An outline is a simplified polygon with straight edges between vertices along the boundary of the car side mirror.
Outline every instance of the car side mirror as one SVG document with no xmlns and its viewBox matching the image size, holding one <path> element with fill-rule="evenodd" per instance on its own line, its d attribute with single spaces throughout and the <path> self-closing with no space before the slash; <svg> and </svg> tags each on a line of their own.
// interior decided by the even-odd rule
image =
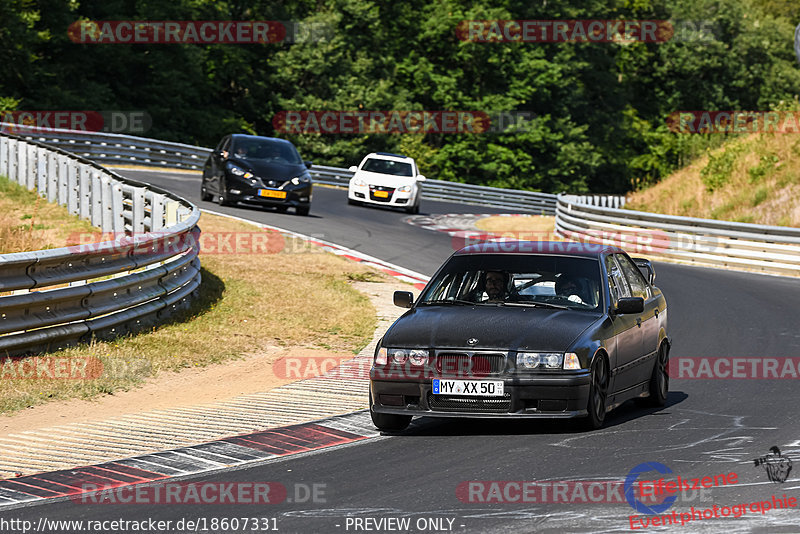
<svg viewBox="0 0 800 534">
<path fill-rule="evenodd" d="M 426 177 L 422 175 L 418 175 L 417 177 L 417 181 L 425 181 L 426 179 Z"/>
<path fill-rule="evenodd" d="M 348 172 L 352 172 L 354 173 L 358 170 L 357 166 L 350 166 L 348 170 L 350 171 Z"/>
<path fill-rule="evenodd" d="M 644 299 L 641 297 L 623 297 L 618 300 L 617 306 L 614 311 L 619 314 L 627 314 L 642 313 L 644 310 Z"/>
<path fill-rule="evenodd" d="M 635 264 L 639 269 L 648 281 L 650 285 L 653 285 L 656 275 L 654 268 L 651 261 L 643 258 L 632 258 Z"/>
<path fill-rule="evenodd" d="M 393 301 L 394 305 L 403 308 L 411 308 L 413 303 L 413 293 L 406 291 L 395 291 L 393 295 Z"/>
<path fill-rule="evenodd" d="M 307 169 L 311 169 L 313 165 L 313 162 L 309 161 L 304 161 L 304 164 Z"/>
</svg>

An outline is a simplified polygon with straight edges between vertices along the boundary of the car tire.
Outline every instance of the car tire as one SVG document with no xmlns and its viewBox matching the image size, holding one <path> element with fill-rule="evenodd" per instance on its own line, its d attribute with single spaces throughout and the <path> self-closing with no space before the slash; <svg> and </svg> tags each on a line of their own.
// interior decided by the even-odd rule
<svg viewBox="0 0 800 534">
<path fill-rule="evenodd" d="M 306 216 L 309 214 L 310 210 L 310 206 L 299 206 L 295 208 L 296 212 L 296 214 L 302 216 Z"/>
<path fill-rule="evenodd" d="M 213 196 L 209 193 L 207 191 L 205 187 L 206 186 L 201 186 L 201 191 L 200 195 L 201 201 L 211 201 Z"/>
<path fill-rule="evenodd" d="M 223 180 L 220 183 L 220 190 L 217 196 L 217 203 L 221 206 L 230 206 L 231 202 L 228 196 L 226 185 Z"/>
<path fill-rule="evenodd" d="M 352 199 L 348 198 L 348 204 L 351 205 L 356 206 L 360 206 L 361 204 L 360 202 Z"/>
<path fill-rule="evenodd" d="M 406 429 L 411 422 L 412 416 L 377 413 L 373 411 L 370 405 L 370 413 L 374 426 L 379 430 L 389 432 L 399 432 Z"/>
<path fill-rule="evenodd" d="M 584 421 L 585 428 L 589 430 L 595 430 L 601 428 L 604 424 L 606 413 L 606 404 L 608 391 L 609 379 L 608 365 L 605 359 L 602 355 L 598 354 L 592 363 L 591 372 L 591 379 L 587 409 L 588 414 Z"/>
<path fill-rule="evenodd" d="M 666 343 L 661 343 L 658 350 L 651 377 L 649 387 L 649 396 L 645 399 L 650 406 L 661 407 L 665 405 L 669 389 L 668 363 L 669 357 L 669 349 Z"/>
<path fill-rule="evenodd" d="M 414 206 L 407 208 L 406 207 L 406 212 L 410 214 L 418 214 L 419 212 L 419 204 L 415 204 Z"/>
</svg>

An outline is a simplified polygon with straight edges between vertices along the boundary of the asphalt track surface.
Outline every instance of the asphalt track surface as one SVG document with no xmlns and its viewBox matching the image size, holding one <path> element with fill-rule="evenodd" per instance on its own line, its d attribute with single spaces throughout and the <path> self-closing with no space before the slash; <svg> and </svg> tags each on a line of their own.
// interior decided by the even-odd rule
<svg viewBox="0 0 800 534">
<path fill-rule="evenodd" d="M 672 380 L 667 407 L 655 411 L 630 402 L 610 413 L 602 430 L 586 433 L 568 422 L 420 419 L 400 435 L 387 435 L 344 446 L 192 478 L 191 482 L 281 482 L 289 491 L 289 500 L 267 505 L 162 505 L 78 504 L 65 499 L 0 512 L 0 519 L 125 520 L 164 520 L 260 517 L 276 518 L 279 532 L 398 532 L 397 524 L 373 522 L 390 518 L 410 518 L 409 532 L 630 532 L 632 508 L 625 502 L 589 502 L 571 490 L 557 502 L 470 502 L 456 494 L 460 483 L 471 481 L 621 481 L 642 462 L 660 462 L 685 479 L 736 472 L 738 483 L 725 487 L 685 493 L 666 513 L 771 500 L 773 495 L 800 498 L 800 416 L 800 389 L 796 380 Z M 790 279 L 657 263 L 657 283 L 668 299 L 673 358 L 687 356 L 800 357 L 800 282 Z M 402 223 L 403 213 L 347 205 L 344 191 L 316 188 L 310 218 L 244 207 L 223 208 L 199 200 L 199 177 L 182 174 L 122 171 L 124 175 L 168 188 L 202 206 L 332 241 L 428 275 L 452 252 L 451 237 Z M 800 508 L 750 512 L 742 517 L 700 520 L 646 531 L 705 532 L 800 532 Z M 764 470 L 752 462 L 776 444 L 797 466 L 784 483 L 769 482 Z M 497 211 L 475 206 L 423 201 L 422 213 L 481 213 Z M 299 502 L 293 494 L 298 484 L 321 484 L 324 492 L 315 502 Z M 661 475 L 651 472 L 641 478 L 654 479 Z M 444 520 L 441 526 L 427 520 Z"/>
</svg>

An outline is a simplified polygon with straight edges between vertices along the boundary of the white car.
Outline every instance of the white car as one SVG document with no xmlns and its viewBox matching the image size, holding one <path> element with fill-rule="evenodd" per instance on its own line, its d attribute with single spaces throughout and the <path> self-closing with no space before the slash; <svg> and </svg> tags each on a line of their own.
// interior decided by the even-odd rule
<svg viewBox="0 0 800 534">
<path fill-rule="evenodd" d="M 420 175 L 414 159 L 410 157 L 387 153 L 378 152 L 367 155 L 358 167 L 352 165 L 349 169 L 354 174 L 349 183 L 348 190 L 348 203 L 353 205 L 370 204 L 404 208 L 408 213 L 418 213 L 421 195 L 421 187 L 419 183 L 425 180 L 424 176 Z"/>
</svg>

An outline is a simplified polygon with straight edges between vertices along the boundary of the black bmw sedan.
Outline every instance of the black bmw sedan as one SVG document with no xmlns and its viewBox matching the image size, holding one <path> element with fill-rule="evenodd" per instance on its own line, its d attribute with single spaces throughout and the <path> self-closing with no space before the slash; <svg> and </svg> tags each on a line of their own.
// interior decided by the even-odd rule
<svg viewBox="0 0 800 534">
<path fill-rule="evenodd" d="M 291 142 L 281 139 L 240 134 L 224 136 L 205 163 L 201 186 L 201 199 L 205 201 L 214 199 L 221 205 L 242 202 L 274 207 L 281 211 L 293 206 L 299 215 L 308 215 L 312 196 L 312 181 L 308 171 L 311 167 L 311 162 L 302 160 L 296 148 Z"/>
<path fill-rule="evenodd" d="M 606 413 L 629 399 L 640 398 L 658 407 L 665 403 L 669 384 L 667 369 L 670 340 L 667 333 L 667 303 L 661 291 L 652 284 L 656 273 L 648 260 L 632 259 L 618 247 L 567 242 L 489 242 L 468 246 L 454 253 L 438 270 L 414 303 L 411 292 L 394 292 L 394 304 L 410 309 L 389 328 L 378 344 L 370 372 L 370 410 L 374 424 L 381 430 L 402 431 L 414 416 L 549 418 L 581 418 L 590 429 L 602 427 Z"/>
</svg>

